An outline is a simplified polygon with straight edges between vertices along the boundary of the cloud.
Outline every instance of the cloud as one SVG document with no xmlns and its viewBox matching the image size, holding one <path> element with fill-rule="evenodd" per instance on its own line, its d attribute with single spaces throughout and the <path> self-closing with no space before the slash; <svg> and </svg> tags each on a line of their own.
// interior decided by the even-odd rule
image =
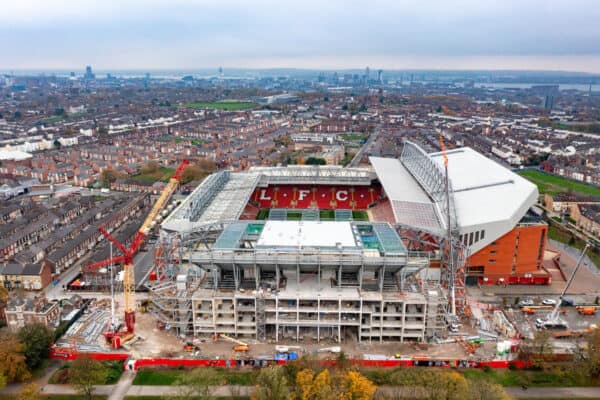
<svg viewBox="0 0 600 400">
<path fill-rule="evenodd" d="M 0 46 L 3 50 L 0 68 L 42 68 L 52 66 L 72 67 L 90 62 L 115 68 L 155 66 L 203 67 L 229 63 L 242 67 L 271 61 L 280 65 L 295 62 L 305 65 L 327 61 L 328 66 L 358 61 L 360 65 L 381 63 L 386 65 L 405 64 L 411 59 L 430 60 L 483 60 L 532 60 L 531 65 L 539 65 L 536 59 L 553 58 L 562 66 L 568 56 L 592 58 L 600 54 L 600 3 L 590 0 L 465 0 L 445 1 L 423 0 L 362 0 L 247 1 L 237 0 L 103 0 L 21 0 L 4 3 L 0 15 Z M 590 68 L 582 64 L 580 69 Z"/>
</svg>

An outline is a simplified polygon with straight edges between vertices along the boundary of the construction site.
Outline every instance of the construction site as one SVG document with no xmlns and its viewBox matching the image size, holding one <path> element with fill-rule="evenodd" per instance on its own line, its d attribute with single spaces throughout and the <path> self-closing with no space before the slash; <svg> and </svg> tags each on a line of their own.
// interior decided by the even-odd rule
<svg viewBox="0 0 600 400">
<path fill-rule="evenodd" d="M 220 171 L 207 177 L 191 194 L 178 203 L 171 200 L 178 186 L 183 162 L 137 231 L 112 233 L 99 229 L 111 242 L 110 258 L 86 266 L 103 276 L 97 287 L 114 291 L 108 302 L 95 303 L 69 330 L 57 347 L 66 349 L 75 345 L 80 351 L 123 348 L 135 357 L 178 357 L 187 353 L 196 358 L 241 357 L 271 357 L 287 348 L 298 352 L 330 354 L 342 351 L 353 356 L 385 359 L 422 357 L 488 360 L 517 358 L 519 340 L 540 329 L 554 329 L 560 313 L 537 300 L 522 311 L 504 307 L 497 296 L 487 301 L 484 292 L 467 298 L 466 280 L 481 288 L 493 281 L 503 287 L 509 283 L 547 285 L 549 273 L 544 264 L 546 225 L 531 211 L 537 198 L 537 187 L 468 148 L 428 155 L 415 144 L 406 141 L 401 159 L 371 158 L 372 168 L 345 168 L 326 166 L 255 167 L 245 172 Z M 497 265 L 495 245 L 508 246 L 511 235 L 518 237 L 514 246 L 524 246 L 531 240 L 533 251 L 514 248 L 516 265 Z M 148 249 L 153 261 L 146 267 L 134 257 L 150 236 L 157 238 Z M 579 265 L 567 283 L 551 293 L 559 295 L 559 306 Z M 529 309 L 544 317 L 521 324 Z M 589 327 L 572 323 L 574 336 Z M 480 171 L 468 179 L 463 176 L 464 170 Z M 596 313 L 583 306 L 581 315 Z"/>
</svg>

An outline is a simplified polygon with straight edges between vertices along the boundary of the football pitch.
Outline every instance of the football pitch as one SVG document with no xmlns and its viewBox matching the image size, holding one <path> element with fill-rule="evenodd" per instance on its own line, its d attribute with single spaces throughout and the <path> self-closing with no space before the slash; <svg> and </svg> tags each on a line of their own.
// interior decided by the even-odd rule
<svg viewBox="0 0 600 400">
<path fill-rule="evenodd" d="M 335 211 L 331 209 L 319 209 L 319 216 L 321 221 L 331 221 L 335 220 Z M 352 219 L 356 221 L 369 221 L 368 215 L 367 211 L 363 210 L 352 210 Z M 302 214 L 301 209 L 289 209 L 287 213 L 287 220 L 301 220 Z M 264 220 L 268 219 L 270 209 L 266 208 L 262 208 L 259 212 L 257 216 L 257 220 Z"/>
</svg>

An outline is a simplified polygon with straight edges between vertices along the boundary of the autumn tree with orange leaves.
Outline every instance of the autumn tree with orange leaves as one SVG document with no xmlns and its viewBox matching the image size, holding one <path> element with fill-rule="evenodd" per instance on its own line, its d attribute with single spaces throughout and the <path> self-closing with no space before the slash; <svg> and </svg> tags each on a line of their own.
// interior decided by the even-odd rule
<svg viewBox="0 0 600 400">
<path fill-rule="evenodd" d="M 25 347 L 18 339 L 15 335 L 8 332 L 2 332 L 0 335 L 0 375 L 4 376 L 7 383 L 20 382 L 29 378 L 30 376 L 26 363 L 26 358 L 24 353 Z"/>
<path fill-rule="evenodd" d="M 294 398 L 297 400 L 368 400 L 372 398 L 377 388 L 371 381 L 358 372 L 354 371 L 340 371 L 332 373 L 326 369 L 316 375 L 311 369 L 303 369 L 296 374 L 296 390 Z"/>
</svg>

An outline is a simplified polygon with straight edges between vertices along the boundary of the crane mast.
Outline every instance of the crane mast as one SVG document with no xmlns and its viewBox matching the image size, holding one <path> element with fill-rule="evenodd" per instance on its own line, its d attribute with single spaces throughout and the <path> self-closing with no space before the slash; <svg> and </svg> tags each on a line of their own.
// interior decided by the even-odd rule
<svg viewBox="0 0 600 400">
<path fill-rule="evenodd" d="M 564 297 L 566 293 L 573 281 L 576 274 L 582 263 L 585 254 L 590 245 L 591 244 L 587 243 L 586 244 L 579 257 L 575 267 L 568 280 L 564 288 L 559 297 L 559 298 L 552 311 L 546 319 L 546 323 L 554 323 L 558 320 L 559 310 L 562 303 Z"/>
<path fill-rule="evenodd" d="M 134 267 L 133 258 L 145 240 L 150 230 L 151 223 L 166 205 L 170 198 L 178 188 L 182 174 L 185 169 L 189 164 L 189 160 L 183 160 L 179 165 L 165 188 L 162 192 L 144 221 L 138 230 L 128 249 L 115 238 L 102 226 L 98 228 L 105 237 L 121 251 L 122 255 L 91 264 L 87 268 L 95 268 L 119 263 L 123 263 L 123 286 L 124 296 L 125 320 L 126 331 L 121 333 L 117 332 L 108 332 L 104 334 L 107 339 L 112 341 L 115 336 L 133 336 L 134 331 L 136 302 L 135 299 L 135 288 Z"/>
</svg>

